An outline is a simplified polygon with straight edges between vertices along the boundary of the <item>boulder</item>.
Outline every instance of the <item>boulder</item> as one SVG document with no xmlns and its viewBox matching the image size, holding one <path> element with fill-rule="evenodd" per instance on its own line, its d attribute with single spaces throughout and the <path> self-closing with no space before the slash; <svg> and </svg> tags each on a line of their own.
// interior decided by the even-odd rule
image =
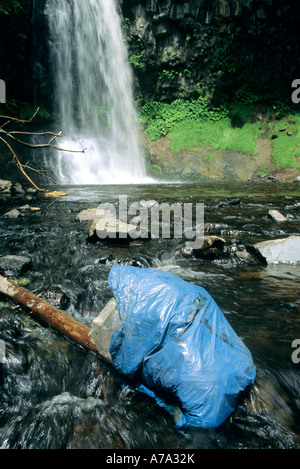
<svg viewBox="0 0 300 469">
<path fill-rule="evenodd" d="M 223 248 L 225 244 L 225 239 L 214 235 L 204 236 L 203 245 L 199 248 L 185 247 L 180 250 L 180 254 L 184 257 L 188 257 L 207 258 L 211 258 L 211 255 L 215 259 L 217 254 L 223 253 Z M 204 251 L 208 251 L 205 254 Z"/>
<path fill-rule="evenodd" d="M 6 218 L 17 218 L 21 217 L 21 212 L 17 209 L 13 209 L 8 212 L 6 212 L 3 216 Z"/>
<path fill-rule="evenodd" d="M 11 181 L 7 180 L 0 180 L 0 194 L 10 194 L 11 192 L 12 185 Z"/>
<path fill-rule="evenodd" d="M 91 221 L 102 218 L 109 215 L 111 213 L 107 210 L 106 210 L 95 208 L 90 208 L 82 211 L 76 216 L 76 220 L 80 222 L 89 221 Z"/>
<path fill-rule="evenodd" d="M 269 264 L 276 264 L 280 263 L 291 264 L 300 264 L 300 236 L 290 236 L 283 239 L 278 239 L 260 242 L 255 244 L 254 247 L 258 252 L 266 261 Z"/>
<path fill-rule="evenodd" d="M 32 262 L 30 258 L 24 256 L 8 255 L 7 256 L 1 257 L 0 260 L 0 272 L 3 273 L 8 276 L 18 274 L 25 271 L 29 270 L 32 264 Z"/>
<path fill-rule="evenodd" d="M 119 220 L 110 214 L 102 218 L 93 220 L 89 233 L 89 241 L 97 241 L 101 240 L 110 241 L 129 241 L 133 239 L 149 239 L 149 232 L 144 230 L 136 225 L 132 223 L 126 223 Z"/>
<path fill-rule="evenodd" d="M 25 191 L 21 185 L 20 183 L 15 183 L 15 185 L 13 187 L 13 193 L 17 195 L 25 195 Z"/>
<path fill-rule="evenodd" d="M 287 220 L 287 218 L 281 214 L 278 210 L 269 210 L 268 215 L 268 217 L 272 219 L 274 221 L 278 223 L 286 222 Z"/>
</svg>

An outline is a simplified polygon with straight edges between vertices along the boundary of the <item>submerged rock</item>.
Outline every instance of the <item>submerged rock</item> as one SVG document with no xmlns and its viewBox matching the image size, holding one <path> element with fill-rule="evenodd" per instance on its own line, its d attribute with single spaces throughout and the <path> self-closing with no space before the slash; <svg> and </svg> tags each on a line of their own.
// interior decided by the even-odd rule
<svg viewBox="0 0 300 469">
<path fill-rule="evenodd" d="M 32 262 L 30 258 L 24 256 L 8 255 L 7 256 L 1 257 L 0 260 L 0 272 L 5 274 L 9 276 L 23 272 L 27 271 L 31 268 Z"/>
<path fill-rule="evenodd" d="M 300 264 L 300 236 L 290 236 L 283 239 L 278 239 L 261 242 L 254 245 L 254 247 L 259 253 L 265 259 L 267 263 L 272 264 L 282 263 L 293 264 Z"/>
</svg>

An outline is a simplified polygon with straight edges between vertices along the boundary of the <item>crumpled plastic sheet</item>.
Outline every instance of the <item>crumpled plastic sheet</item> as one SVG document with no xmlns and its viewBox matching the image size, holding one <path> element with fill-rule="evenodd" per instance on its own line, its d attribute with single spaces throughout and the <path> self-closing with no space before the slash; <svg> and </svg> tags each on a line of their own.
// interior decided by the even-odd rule
<svg viewBox="0 0 300 469">
<path fill-rule="evenodd" d="M 256 372 L 251 354 L 240 338 L 236 334 L 215 301 L 204 288 L 185 281 L 174 274 L 153 269 L 145 269 L 129 266 L 112 266 L 108 282 L 112 289 L 117 302 L 122 324 L 121 329 L 114 333 L 110 345 L 110 352 L 115 368 L 128 377 L 139 382 L 141 390 L 156 398 L 159 404 L 173 402 L 180 407 L 180 416 L 177 422 L 177 427 L 195 427 L 210 428 L 217 427 L 225 421 L 236 408 L 239 393 L 254 382 Z"/>
</svg>

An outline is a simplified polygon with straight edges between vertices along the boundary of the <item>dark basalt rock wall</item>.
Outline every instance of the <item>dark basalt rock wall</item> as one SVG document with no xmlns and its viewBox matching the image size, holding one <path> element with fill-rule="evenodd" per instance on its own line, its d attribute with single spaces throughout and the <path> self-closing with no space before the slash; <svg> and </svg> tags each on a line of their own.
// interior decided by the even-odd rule
<svg viewBox="0 0 300 469">
<path fill-rule="evenodd" d="M 298 0 L 224 0 L 118 0 L 124 20 L 123 27 L 134 72 L 137 93 L 144 99 L 153 96 L 158 99 L 171 99 L 196 95 L 203 86 L 207 87 L 212 95 L 217 97 L 244 87 L 271 96 L 281 91 L 283 95 L 290 91 L 292 79 L 300 78 L 300 37 L 299 33 L 300 5 Z M 47 22 L 43 13 L 46 0 L 22 0 L 23 14 L 7 16 L 0 14 L 0 77 L 8 82 L 8 98 L 43 105 L 47 108 L 51 107 L 53 92 L 50 71 Z"/>
<path fill-rule="evenodd" d="M 297 0 L 285 2 L 278 0 L 193 0 L 188 2 L 183 0 L 122 0 L 121 5 L 124 18 L 124 28 L 137 81 L 137 88 L 144 97 L 151 96 L 168 99 L 190 96 L 197 93 L 200 87 L 208 86 L 215 95 L 225 86 L 228 90 L 245 86 L 252 90 L 270 95 L 281 90 L 284 94 L 299 71 L 299 33 L 300 5 Z"/>
</svg>

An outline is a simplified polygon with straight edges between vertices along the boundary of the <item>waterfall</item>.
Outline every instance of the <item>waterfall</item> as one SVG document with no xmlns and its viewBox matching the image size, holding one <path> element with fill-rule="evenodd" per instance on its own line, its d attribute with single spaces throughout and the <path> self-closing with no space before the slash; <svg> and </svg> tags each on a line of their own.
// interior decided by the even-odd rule
<svg viewBox="0 0 300 469">
<path fill-rule="evenodd" d="M 146 179 L 143 154 L 141 147 L 137 115 L 133 102 L 131 70 L 128 59 L 126 44 L 122 35 L 121 19 L 116 0 L 47 0 L 45 10 L 49 27 L 50 51 L 55 83 L 54 93 L 63 137 L 57 141 L 60 147 L 75 150 L 86 149 L 84 153 L 57 152 L 51 155 L 51 168 L 57 181 L 64 184 L 86 184 L 139 183 Z"/>
</svg>

